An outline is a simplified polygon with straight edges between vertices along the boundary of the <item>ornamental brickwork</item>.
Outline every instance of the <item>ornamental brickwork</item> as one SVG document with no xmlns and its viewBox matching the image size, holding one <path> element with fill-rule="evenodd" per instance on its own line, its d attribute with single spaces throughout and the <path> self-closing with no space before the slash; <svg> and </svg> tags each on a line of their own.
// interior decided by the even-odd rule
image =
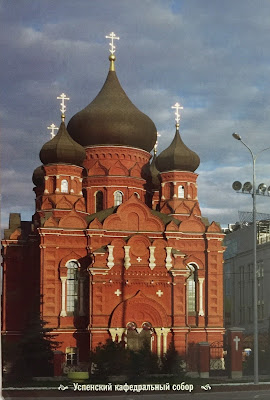
<svg viewBox="0 0 270 400">
<path fill-rule="evenodd" d="M 32 222 L 21 221 L 19 214 L 11 214 L 9 226 L 2 241 L 3 249 L 3 334 L 10 340 L 18 340 L 32 312 L 40 310 L 42 319 L 46 321 L 61 344 L 58 350 L 63 352 L 65 361 L 65 371 L 71 366 L 84 369 L 89 361 L 89 352 L 109 338 L 131 348 L 137 348 L 144 340 L 148 340 L 152 350 L 161 356 L 166 352 L 171 342 L 184 358 L 201 342 L 222 341 L 223 333 L 223 235 L 219 226 L 214 221 L 210 224 L 201 214 L 197 194 L 197 175 L 194 171 L 199 162 L 198 156 L 192 151 L 193 162 L 188 166 L 188 149 L 185 145 L 185 169 L 181 170 L 181 165 L 167 172 L 164 160 L 158 163 L 163 166 L 153 186 L 150 165 L 151 154 L 146 149 L 150 142 L 140 148 L 129 145 L 125 138 L 116 139 L 116 145 L 76 145 L 76 153 L 71 154 L 69 134 L 62 121 L 61 129 L 54 139 L 56 149 L 53 142 L 44 145 L 45 163 L 34 171 L 35 211 Z M 164 156 L 169 157 L 171 152 L 181 153 L 182 140 L 177 140 L 178 129 L 174 141 L 179 148 L 171 144 Z M 110 71 L 110 85 L 114 86 L 115 72 Z M 73 136 L 76 140 L 76 125 L 72 124 Z M 147 121 L 149 133 L 153 128 L 154 124 Z M 85 157 L 82 166 L 80 160 L 84 153 Z M 134 108 L 127 102 L 126 107 Z M 69 161 L 65 162 L 66 154 Z"/>
</svg>

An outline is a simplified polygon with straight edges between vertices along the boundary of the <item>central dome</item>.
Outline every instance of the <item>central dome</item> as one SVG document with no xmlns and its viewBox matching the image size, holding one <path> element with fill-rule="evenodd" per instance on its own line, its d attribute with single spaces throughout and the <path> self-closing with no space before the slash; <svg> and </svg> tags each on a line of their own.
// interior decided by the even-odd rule
<svg viewBox="0 0 270 400">
<path fill-rule="evenodd" d="M 68 124 L 67 129 L 71 137 L 77 142 L 83 146 L 104 145 L 118 145 L 136 147 L 150 152 L 154 146 L 157 136 L 157 130 L 152 120 L 138 109 L 129 99 L 119 83 L 113 64 L 114 58 L 110 56 L 111 66 L 106 80 L 101 90 L 94 100 L 86 107 L 72 117 Z"/>
</svg>

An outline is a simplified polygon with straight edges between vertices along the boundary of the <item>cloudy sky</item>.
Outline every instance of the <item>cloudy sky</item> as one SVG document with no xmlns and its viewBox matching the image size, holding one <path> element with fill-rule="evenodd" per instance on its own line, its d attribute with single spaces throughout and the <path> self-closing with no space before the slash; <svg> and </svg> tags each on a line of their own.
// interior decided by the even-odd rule
<svg viewBox="0 0 270 400">
<path fill-rule="evenodd" d="M 183 105 L 181 124 L 181 134 L 185 143 L 201 157 L 201 164 L 198 170 L 199 198 L 203 215 L 224 225 L 238 220 L 238 210 L 250 211 L 252 199 L 249 195 L 235 194 L 231 187 L 233 181 L 238 180 L 244 182 L 252 179 L 251 156 L 242 144 L 231 137 L 236 130 L 255 153 L 270 145 L 270 0 L 229 0 L 223 1 L 207 0 L 58 0 L 0 0 L 0 43 L 2 59 L 0 67 L 1 85 L 0 97 L 2 225 L 7 226 L 9 212 L 21 212 L 23 220 L 30 219 L 34 209 L 34 197 L 32 179 L 32 172 L 40 163 L 39 150 L 49 138 L 47 127 L 53 122 L 59 126 L 60 120 L 59 101 L 55 98 L 64 91 L 70 98 L 66 111 L 67 120 L 93 100 L 105 81 L 108 69 L 109 46 L 105 36 L 113 31 L 118 35 L 116 68 L 118 77 L 125 91 L 136 106 L 152 118 L 161 136 L 159 143 L 159 152 L 169 145 L 174 135 L 174 115 L 171 106 L 177 101 Z M 270 150 L 262 154 L 257 162 L 257 180 L 270 186 L 269 165 Z M 258 211 L 267 213 L 270 209 L 270 199 L 259 196 L 258 201 Z"/>
</svg>

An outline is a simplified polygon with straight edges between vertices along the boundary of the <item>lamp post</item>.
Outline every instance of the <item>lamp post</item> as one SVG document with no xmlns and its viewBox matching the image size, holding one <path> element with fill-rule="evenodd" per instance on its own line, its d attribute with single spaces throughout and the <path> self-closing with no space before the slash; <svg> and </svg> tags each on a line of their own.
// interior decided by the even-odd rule
<svg viewBox="0 0 270 400">
<path fill-rule="evenodd" d="M 251 155 L 253 164 L 253 183 L 252 187 L 253 209 L 253 274 L 254 278 L 253 297 L 254 297 L 253 301 L 254 315 L 253 313 L 254 323 L 254 384 L 258 384 L 259 380 L 258 367 L 258 312 L 257 308 L 258 298 L 257 275 L 257 227 L 256 218 L 257 214 L 256 205 L 256 195 L 262 193 L 257 193 L 256 186 L 256 160 L 259 154 L 269 149 L 270 147 L 265 148 L 255 155 L 248 145 L 244 142 L 243 142 L 240 135 L 236 133 L 233 133 L 232 136 L 237 140 L 241 142 L 249 151 Z M 237 188 L 233 186 L 235 190 L 239 190 L 242 186 L 240 183 L 240 187 Z M 262 194 L 266 193 L 264 189 Z M 262 188 L 262 184 L 258 186 Z M 251 189 L 249 185 L 249 193 Z"/>
</svg>

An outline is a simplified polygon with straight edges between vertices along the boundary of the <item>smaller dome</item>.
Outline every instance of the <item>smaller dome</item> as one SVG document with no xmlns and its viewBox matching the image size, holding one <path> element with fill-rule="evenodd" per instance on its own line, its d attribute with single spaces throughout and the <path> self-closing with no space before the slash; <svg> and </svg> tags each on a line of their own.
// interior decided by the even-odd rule
<svg viewBox="0 0 270 400">
<path fill-rule="evenodd" d="M 62 120 L 60 127 L 56 136 L 48 142 L 44 144 L 40 152 L 40 159 L 44 165 L 49 164 L 71 164 L 81 166 L 85 158 L 85 151 L 83 147 L 79 144 L 73 140 L 67 131 L 64 123 Z"/>
<path fill-rule="evenodd" d="M 158 190 L 160 187 L 159 172 L 156 166 L 156 155 L 155 153 L 149 168 L 150 169 L 152 185 L 152 189 L 154 190 Z"/>
<path fill-rule="evenodd" d="M 187 171 L 194 172 L 198 167 L 200 163 L 200 159 L 198 155 L 187 147 L 182 140 L 177 126 L 175 135 L 173 140 L 169 147 L 162 152 L 160 154 L 156 159 L 156 166 L 160 172 L 165 172 L 174 170 L 183 171 Z"/>
<path fill-rule="evenodd" d="M 32 177 L 32 180 L 35 186 L 42 186 L 44 182 L 44 179 L 45 173 L 42 165 L 38 167 L 34 170 Z"/>
</svg>

